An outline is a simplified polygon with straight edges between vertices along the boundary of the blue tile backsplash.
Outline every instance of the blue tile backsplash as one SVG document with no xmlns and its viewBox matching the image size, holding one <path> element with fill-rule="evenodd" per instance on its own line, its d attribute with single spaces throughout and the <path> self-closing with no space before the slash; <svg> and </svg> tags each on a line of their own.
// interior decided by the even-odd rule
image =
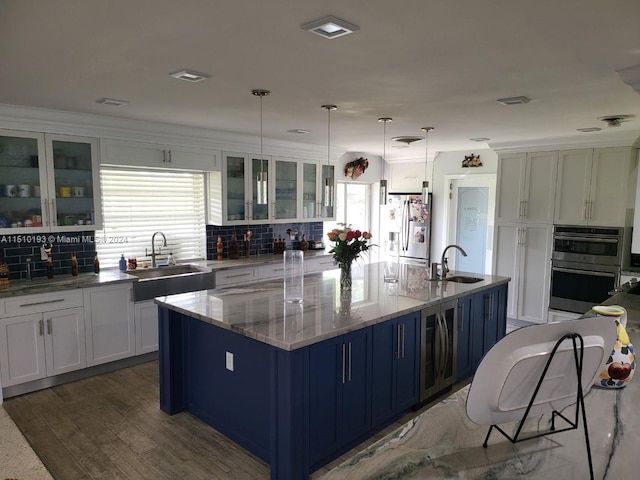
<svg viewBox="0 0 640 480">
<path fill-rule="evenodd" d="M 95 253 L 94 231 L 66 232 L 24 235 L 0 235 L 0 254 L 3 253 L 10 270 L 10 280 L 26 279 L 26 259 L 31 258 L 33 278 L 46 277 L 46 261 L 40 258 L 40 248 L 46 239 L 52 237 L 52 253 L 54 272 L 54 277 L 71 276 L 71 253 L 76 252 L 79 273 L 92 272 Z M 307 240 L 318 240 L 323 238 L 323 223 L 319 222 L 300 223 L 223 226 L 206 225 L 207 260 L 216 259 L 216 246 L 218 234 L 223 237 L 223 258 L 229 259 L 229 244 L 231 233 L 235 230 L 240 246 L 240 257 L 245 255 L 243 239 L 247 231 L 251 229 L 251 255 L 274 253 L 273 240 L 280 238 L 285 239 L 287 249 L 297 249 L 303 233 Z M 286 230 L 298 231 L 296 239 L 292 240 Z"/>
<path fill-rule="evenodd" d="M 303 233 L 307 240 L 322 239 L 323 233 L 323 222 L 310 222 L 308 223 L 268 224 L 254 225 L 241 225 L 227 226 L 207 225 L 206 229 L 207 241 L 207 260 L 214 260 L 216 256 L 216 247 L 218 235 L 222 236 L 223 244 L 223 259 L 229 259 L 229 244 L 232 232 L 235 232 L 240 245 L 240 255 L 244 257 L 244 248 L 243 239 L 247 231 L 251 229 L 251 255 L 262 254 L 270 254 L 274 252 L 273 245 L 274 239 L 280 238 L 285 239 L 287 248 L 297 249 Z M 298 231 L 296 240 L 291 240 L 287 230 Z"/>
<path fill-rule="evenodd" d="M 4 249 L 4 256 L 10 271 L 10 280 L 26 279 L 26 258 L 31 258 L 33 278 L 46 277 L 46 260 L 41 260 L 40 251 L 41 246 L 48 238 L 52 245 L 52 256 L 54 271 L 54 276 L 71 276 L 71 253 L 76 252 L 79 273 L 93 271 L 93 261 L 95 254 L 95 244 L 93 240 L 95 232 L 91 231 L 81 232 L 47 233 L 23 235 L 0 235 L 0 254 Z"/>
</svg>

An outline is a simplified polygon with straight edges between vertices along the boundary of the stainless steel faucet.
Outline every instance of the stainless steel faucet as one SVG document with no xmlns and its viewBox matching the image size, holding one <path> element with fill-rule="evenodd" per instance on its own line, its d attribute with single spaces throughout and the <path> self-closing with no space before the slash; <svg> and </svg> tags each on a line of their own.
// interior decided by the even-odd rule
<svg viewBox="0 0 640 480">
<path fill-rule="evenodd" d="M 445 256 L 448 249 L 452 248 L 456 248 L 461 252 L 464 257 L 468 256 L 464 249 L 457 245 L 452 244 L 447 246 L 444 250 L 442 254 L 441 261 L 441 278 L 444 280 L 446 276 L 449 271 L 447 258 Z"/>
<path fill-rule="evenodd" d="M 166 237 L 163 232 L 157 231 L 159 232 L 155 232 L 152 236 L 152 246 L 151 259 L 152 267 L 157 267 L 156 262 L 155 241 L 155 237 L 158 233 L 159 234 L 163 237 L 163 245 L 161 245 L 165 247 L 167 246 L 167 242 Z"/>
</svg>

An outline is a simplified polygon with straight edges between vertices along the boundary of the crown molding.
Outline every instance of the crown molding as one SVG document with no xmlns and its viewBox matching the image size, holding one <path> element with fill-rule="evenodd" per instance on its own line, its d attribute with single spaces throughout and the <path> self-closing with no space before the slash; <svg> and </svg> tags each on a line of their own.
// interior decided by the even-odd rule
<svg viewBox="0 0 640 480">
<path fill-rule="evenodd" d="M 556 137 L 523 141 L 498 143 L 492 142 L 488 145 L 497 153 L 515 153 L 552 150 L 564 150 L 586 148 L 627 147 L 636 147 L 640 146 L 640 132 L 635 130 L 633 131 L 604 131 L 568 137 Z"/>
<path fill-rule="evenodd" d="M 260 154 L 260 136 L 212 130 L 175 124 L 146 121 L 107 116 L 4 104 L 0 104 L 0 128 L 25 131 L 93 137 L 112 140 L 152 143 L 170 146 L 178 146 L 255 154 Z M 307 160 L 327 161 L 327 146 L 263 138 L 263 151 L 265 155 L 299 158 Z M 329 158 L 334 162 L 348 150 L 344 147 L 331 145 Z"/>
</svg>

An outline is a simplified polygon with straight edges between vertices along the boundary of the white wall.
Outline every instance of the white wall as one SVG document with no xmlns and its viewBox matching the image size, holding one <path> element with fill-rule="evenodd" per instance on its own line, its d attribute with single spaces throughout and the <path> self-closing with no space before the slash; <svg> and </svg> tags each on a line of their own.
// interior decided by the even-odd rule
<svg viewBox="0 0 640 480">
<path fill-rule="evenodd" d="M 447 219 L 449 202 L 448 193 L 448 186 L 445 179 L 445 175 L 460 174 L 470 175 L 477 174 L 488 174 L 497 172 L 497 160 L 498 156 L 493 150 L 485 149 L 481 150 L 438 152 L 435 157 L 433 168 L 433 179 L 431 185 L 433 196 L 431 255 L 437 261 L 447 243 Z M 480 156 L 483 167 L 463 168 L 462 163 L 465 156 L 473 154 Z"/>
</svg>

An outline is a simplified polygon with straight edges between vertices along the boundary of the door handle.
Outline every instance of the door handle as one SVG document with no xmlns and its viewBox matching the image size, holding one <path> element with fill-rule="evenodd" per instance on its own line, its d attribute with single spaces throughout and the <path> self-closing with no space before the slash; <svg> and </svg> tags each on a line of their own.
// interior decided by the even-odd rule
<svg viewBox="0 0 640 480">
<path fill-rule="evenodd" d="M 589 205 L 589 219 L 593 219 L 593 200 L 590 200 Z"/>
<path fill-rule="evenodd" d="M 52 199 L 50 200 L 51 208 L 51 226 L 56 226 L 58 225 L 56 216 L 56 212 L 55 208 L 54 199 Z"/>
<path fill-rule="evenodd" d="M 346 383 L 345 382 L 346 366 L 346 346 L 343 342 L 342 347 L 342 384 Z"/>
<path fill-rule="evenodd" d="M 41 318 L 38 323 L 39 323 L 39 334 L 40 336 L 44 336 L 44 322 Z"/>
<path fill-rule="evenodd" d="M 52 320 L 53 319 L 49 318 L 47 320 L 47 332 L 48 334 L 52 334 Z"/>
<path fill-rule="evenodd" d="M 402 358 L 405 358 L 405 325 L 401 325 L 402 339 Z"/>
<path fill-rule="evenodd" d="M 396 336 L 397 334 L 396 341 L 396 358 L 399 359 L 400 357 L 400 352 L 401 346 L 400 348 L 401 335 L 400 330 L 401 332 L 401 324 L 397 325 L 397 329 Z"/>
<path fill-rule="evenodd" d="M 352 365 L 352 345 L 350 341 L 348 344 L 348 379 L 349 383 L 351 381 Z"/>
<path fill-rule="evenodd" d="M 588 216 L 588 200 L 585 200 L 583 210 L 583 219 L 586 220 L 587 220 Z"/>
<path fill-rule="evenodd" d="M 464 332 L 464 303 L 463 303 L 459 305 L 459 312 L 460 312 L 459 316 L 461 321 L 458 324 L 459 331 L 462 333 Z"/>
<path fill-rule="evenodd" d="M 523 203 L 523 218 L 527 218 L 527 214 L 528 200 L 524 200 Z"/>
</svg>

